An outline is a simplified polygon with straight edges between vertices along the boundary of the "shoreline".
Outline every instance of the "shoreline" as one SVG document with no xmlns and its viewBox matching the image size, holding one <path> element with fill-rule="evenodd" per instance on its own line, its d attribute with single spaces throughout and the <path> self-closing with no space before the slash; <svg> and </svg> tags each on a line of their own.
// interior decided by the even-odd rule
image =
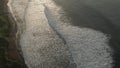
<svg viewBox="0 0 120 68">
<path fill-rule="evenodd" d="M 112 62 L 111 57 L 111 55 L 106 50 L 108 48 L 107 46 L 105 50 L 100 49 L 105 47 L 104 46 L 105 46 L 109 44 L 104 42 L 107 42 L 108 42 L 108 40 L 107 36 L 103 34 L 93 30 L 83 29 L 77 28 L 73 26 L 65 26 L 64 28 L 60 27 L 63 25 L 57 26 L 58 27 L 57 29 L 58 29 L 60 34 L 64 36 L 67 41 L 68 45 L 71 46 L 71 50 L 73 47 L 72 53 L 76 53 L 75 52 L 74 50 L 79 48 L 79 50 L 81 50 L 84 52 L 78 52 L 78 53 L 77 55 L 73 55 L 74 57 L 73 57 L 75 61 L 78 66 L 82 67 L 80 63 L 80 61 L 87 62 L 85 59 L 87 58 L 87 60 L 92 61 L 92 60 L 86 57 L 91 57 L 93 58 L 97 55 L 93 53 L 95 52 L 94 51 L 97 53 L 103 53 L 104 55 L 104 52 L 107 56 L 101 56 L 93 59 L 99 63 L 100 61 L 99 57 L 100 58 L 103 57 L 103 59 L 107 59 L 106 58 L 108 55 L 110 58 L 108 58 L 105 62 L 101 62 L 101 64 L 106 63 L 107 66 L 107 62 L 110 67 Z M 25 56 L 28 61 L 26 61 L 26 65 L 27 63 L 29 67 L 29 64 L 31 64 L 30 66 L 34 65 L 33 66 L 37 65 L 36 62 L 37 60 L 39 66 L 40 64 L 39 64 L 40 62 L 41 61 L 40 57 L 42 57 L 42 56 L 38 57 L 36 56 L 43 55 L 39 52 L 34 52 L 33 49 L 35 49 L 35 51 L 39 50 L 44 53 L 46 57 L 47 56 L 50 56 L 45 53 L 51 54 L 50 55 L 52 54 L 56 55 L 53 53 L 57 51 L 56 50 L 52 52 L 50 52 L 44 51 L 47 50 L 52 50 L 55 48 L 47 49 L 47 48 L 43 50 L 42 49 L 44 48 L 40 48 L 39 44 L 41 45 L 41 43 L 34 44 L 34 43 L 43 41 L 44 42 L 48 41 L 47 42 L 47 43 L 42 45 L 49 45 L 49 43 L 48 42 L 52 42 L 52 41 L 47 40 L 51 38 L 49 38 L 50 33 L 49 35 L 45 34 L 43 34 L 43 30 L 44 32 L 49 32 L 45 30 L 44 29 L 45 28 L 49 30 L 51 28 L 48 28 L 49 26 L 44 25 L 48 23 L 48 21 L 44 21 L 43 23 L 42 21 L 42 20 L 46 20 L 47 15 L 46 17 L 42 17 L 44 16 L 44 14 L 39 12 L 41 10 L 40 5 L 38 9 L 38 5 L 33 4 L 35 3 L 40 4 L 38 3 L 33 1 L 33 3 L 31 2 L 29 7 L 31 7 L 27 10 L 28 14 L 27 12 L 25 19 L 27 24 L 28 24 L 28 28 L 27 26 L 29 32 L 26 32 L 26 33 L 23 37 L 21 45 L 22 47 L 22 51 L 23 51 Z M 86 50 L 86 49 L 87 48 L 83 47 L 82 46 L 83 50 L 80 48 L 79 47 L 80 43 L 83 46 L 85 46 L 89 49 L 90 50 Z M 17 37 L 15 37 L 17 32 L 16 30 L 16 33 L 12 32 L 14 33 L 14 37 L 17 39 L 14 40 L 19 39 L 18 35 L 20 34 L 18 33 Z M 81 57 L 85 57 L 83 58 L 75 58 L 75 57 L 79 57 L 79 55 L 78 54 L 85 55 Z M 30 47 L 31 44 L 31 49 L 28 49 L 28 47 L 25 48 L 26 43 L 30 43 L 26 45 Z M 61 50 L 62 49 L 62 47 L 58 47 L 58 44 L 57 46 L 53 46 L 51 47 L 56 47 Z M 62 53 L 66 52 L 65 51 L 63 51 L 63 49 L 61 53 L 58 53 L 58 55 L 63 55 Z M 17 11 L 18 12 L 20 12 L 19 9 L 18 5 L 17 7 L 15 7 Z M 99 51 L 100 50 L 96 50 L 96 51 L 91 48 L 92 47 L 96 48 L 94 49 L 99 49 L 101 50 Z M 59 58 L 60 59 L 62 58 L 60 56 L 57 60 L 58 64 L 59 64 Z M 87 45 L 99 45 L 95 47 L 96 46 L 86 46 Z M 104 43 L 104 45 L 103 47 L 100 47 L 101 46 L 101 42 L 102 44 Z M 29 58 L 31 59 L 31 56 L 33 56 L 33 60 L 28 60 L 30 59 Z M 49 19 L 52 23 L 54 19 Z M 31 29 L 31 25 L 32 26 L 35 25 L 33 30 L 33 26 Z M 32 45 L 36 45 L 36 47 L 32 47 Z M 93 64 L 91 63 L 93 66 L 94 68 L 95 66 L 93 62 Z M 64 62 L 66 60 L 61 60 L 60 61 Z M 49 18 L 53 17 L 50 15 L 49 15 Z M 15 28 L 13 26 L 13 32 Z M 91 44 L 91 39 L 93 40 Z M 13 5 L 14 4 L 10 5 L 9 7 Z M 42 30 L 37 30 L 39 29 L 43 29 Z M 64 29 L 68 29 L 69 30 L 64 30 Z M 82 44 L 82 43 L 86 43 L 87 44 Z M 30 6 L 34 6 L 34 8 L 32 7 Z M 13 16 L 14 18 L 14 14 L 12 14 Z M 13 19 L 17 19 L 16 17 Z M 59 30 L 58 28 L 59 28 L 62 30 Z M 16 40 L 16 44 L 17 46 L 17 42 Z M 42 22 L 42 23 L 41 24 L 39 22 Z M 52 25 L 55 27 L 57 27 L 56 26 Z M 99 43 L 100 45 L 96 44 Z M 65 54 L 66 55 L 68 53 L 65 53 Z M 53 63 L 55 62 L 50 61 Z M 55 65 L 50 65 L 52 66 L 56 65 L 54 64 Z M 12 8 L 13 10 L 15 9 L 13 8 Z M 87 41 L 87 42 L 85 41 L 86 39 Z M 74 44 L 75 42 L 77 44 Z M 74 45 L 76 45 L 74 47 L 73 44 Z M 63 48 L 65 48 L 64 45 Z M 32 50 L 32 51 L 30 51 L 28 50 Z M 46 58 L 43 59 L 47 60 L 46 59 Z M 71 60 L 69 59 L 68 59 L 69 61 Z M 99 59 L 97 60 L 95 60 L 95 59 Z M 50 63 L 47 61 L 46 61 L 46 62 Z M 98 66 L 100 65 L 98 64 L 98 65 L 96 64 Z M 16 4 L 14 5 L 15 6 L 16 6 Z M 97 36 L 95 37 L 92 36 Z M 80 41 L 77 40 L 82 40 Z M 85 53 L 86 55 L 83 54 Z M 51 58 L 53 57 L 48 57 Z M 42 61 L 41 63 L 42 66 Z M 21 13 L 23 13 L 22 11 Z M 25 15 L 24 13 L 23 15 Z M 30 17 L 29 15 L 30 13 Z M 18 22 L 16 23 L 18 24 Z M 39 24 L 41 25 L 37 25 Z M 18 26 L 20 25 L 16 25 Z M 41 28 L 39 27 L 41 26 Z M 12 33 L 11 35 L 13 35 Z M 79 35 L 80 33 L 80 37 Z M 56 42 L 58 42 L 57 40 Z M 17 48 L 16 46 L 15 48 Z M 33 53 L 31 52 L 33 51 Z M 34 53 L 34 55 L 32 54 Z M 39 62 L 39 58 L 40 60 Z M 35 60 L 35 64 L 34 62 Z M 34 13 L 36 14 L 33 14 Z M 34 17 L 36 18 L 33 18 Z M 43 19 L 40 19 L 41 18 Z M 39 28 L 36 28 L 37 27 Z M 32 34 L 33 33 L 35 34 Z M 47 36 L 49 37 L 46 37 Z M 69 40 L 70 39 L 72 40 Z M 88 39 L 90 40 L 87 40 Z M 95 44 L 92 44 L 93 43 Z M 76 46 L 78 46 L 76 47 L 75 47 Z M 44 57 L 44 54 L 43 56 Z M 78 59 L 80 60 L 77 60 Z M 84 60 L 81 60 L 82 59 Z"/>
<path fill-rule="evenodd" d="M 11 15 L 10 8 L 9 10 L 7 3 L 8 5 L 9 0 L 4 0 L 3 3 L 4 1 L 4 6 L 3 4 L 4 8 L 3 11 L 5 15 L 6 15 L 8 19 L 8 23 L 10 24 L 10 29 L 9 38 L 8 36 L 9 42 L 8 40 L 9 44 L 7 48 L 7 52 L 6 57 L 7 55 L 7 61 L 14 62 L 18 64 L 18 66 L 21 66 L 18 68 L 27 68 L 25 64 L 24 60 L 21 54 L 21 50 L 19 48 L 18 39 L 16 35 L 17 31 L 17 26 L 15 22 L 15 18 L 14 20 L 12 13 Z M 15 64 L 12 65 L 17 66 Z"/>
</svg>

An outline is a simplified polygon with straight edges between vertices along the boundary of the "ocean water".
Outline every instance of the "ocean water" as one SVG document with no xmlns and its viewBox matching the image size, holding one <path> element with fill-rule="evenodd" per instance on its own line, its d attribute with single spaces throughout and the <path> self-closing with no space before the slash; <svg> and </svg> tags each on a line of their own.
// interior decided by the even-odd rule
<svg viewBox="0 0 120 68">
<path fill-rule="evenodd" d="M 16 22 L 18 26 L 18 34 L 20 34 L 20 42 L 21 48 L 23 52 L 23 56 L 25 60 L 25 62 L 29 68 L 112 68 L 113 66 L 113 49 L 109 46 L 109 42 L 111 38 L 111 36 L 107 36 L 110 34 L 103 32 L 103 31 L 88 27 L 86 26 L 93 26 L 97 28 L 97 26 L 99 25 L 87 23 L 93 18 L 86 18 L 87 16 L 90 17 L 93 10 L 85 11 L 86 14 L 80 13 L 84 11 L 82 10 L 76 14 L 79 8 L 75 6 L 80 6 L 72 0 L 68 2 L 60 0 L 53 1 L 51 0 L 25 0 L 27 1 L 21 0 L 10 0 L 12 1 L 8 4 L 11 9 L 11 12 L 16 20 Z M 93 23 L 98 23 L 98 21 L 93 21 Z M 83 9 L 84 6 L 79 7 Z M 90 8 L 85 8 L 87 10 Z M 71 3 L 73 3 L 73 7 L 72 5 Z M 76 8 L 75 10 L 72 8 Z M 102 28 L 106 28 L 108 27 L 104 27 Z M 80 24 L 83 23 L 84 25 Z"/>
<path fill-rule="evenodd" d="M 119 20 L 120 16 L 120 4 L 119 6 L 120 1 L 118 0 L 113 0 L 115 1 L 111 0 L 68 0 L 70 1 L 64 0 L 53 0 L 55 3 L 56 4 L 62 8 L 64 10 L 64 14 L 60 19 L 64 21 L 64 17 L 63 16 L 65 15 L 69 19 L 70 19 L 71 22 L 68 22 L 71 24 L 78 27 L 83 28 L 88 28 L 96 30 L 108 35 L 112 37 L 111 38 L 109 41 L 109 46 L 113 49 L 114 53 L 113 51 L 114 68 L 120 68 L 120 59 L 119 61 L 120 53 L 119 55 L 120 49 L 120 35 L 119 37 L 120 33 L 120 18 Z"/>
</svg>

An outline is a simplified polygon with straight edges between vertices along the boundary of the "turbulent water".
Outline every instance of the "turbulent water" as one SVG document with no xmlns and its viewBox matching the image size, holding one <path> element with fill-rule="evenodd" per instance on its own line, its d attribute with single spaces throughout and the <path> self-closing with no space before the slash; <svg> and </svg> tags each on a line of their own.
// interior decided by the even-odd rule
<svg viewBox="0 0 120 68">
<path fill-rule="evenodd" d="M 17 23 L 18 27 L 18 32 L 20 35 L 20 44 L 23 52 L 23 56 L 25 60 L 25 62 L 29 68 L 112 68 L 112 59 L 111 55 L 112 50 L 108 45 L 109 38 L 104 34 L 98 31 L 92 30 L 92 29 L 76 27 L 67 23 L 71 21 L 68 21 L 66 17 L 64 22 L 59 19 L 62 15 L 61 13 L 64 12 L 60 7 L 55 5 L 53 1 L 49 0 L 10 0 L 8 4 L 9 7 Z"/>
</svg>

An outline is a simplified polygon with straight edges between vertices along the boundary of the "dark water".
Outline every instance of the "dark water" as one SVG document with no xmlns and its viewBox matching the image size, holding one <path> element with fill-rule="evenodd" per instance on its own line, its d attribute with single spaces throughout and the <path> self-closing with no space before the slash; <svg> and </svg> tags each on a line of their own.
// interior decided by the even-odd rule
<svg viewBox="0 0 120 68">
<path fill-rule="evenodd" d="M 120 68 L 120 0 L 54 0 L 57 5 L 62 6 L 63 10 L 66 12 L 66 16 L 70 17 L 73 25 L 81 27 L 85 27 L 97 30 L 102 32 L 111 36 L 111 38 L 109 42 L 110 47 L 114 50 L 113 61 L 114 59 L 114 67 L 112 68 Z"/>
</svg>

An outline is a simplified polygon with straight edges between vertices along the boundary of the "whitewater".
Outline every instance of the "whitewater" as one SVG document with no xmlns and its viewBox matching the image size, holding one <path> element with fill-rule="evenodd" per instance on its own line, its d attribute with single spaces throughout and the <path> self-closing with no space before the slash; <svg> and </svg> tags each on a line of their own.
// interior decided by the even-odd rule
<svg viewBox="0 0 120 68">
<path fill-rule="evenodd" d="M 69 20 L 68 21 L 66 17 L 64 21 L 59 20 L 61 19 L 59 18 L 63 16 L 64 12 L 61 8 L 61 7 L 56 5 L 52 0 L 9 0 L 9 1 L 8 5 L 11 13 L 16 21 L 18 28 L 18 33 L 15 35 L 20 35 L 19 41 L 22 50 L 24 59 L 26 64 L 29 68 L 112 68 L 112 62 L 113 64 L 112 55 L 112 49 L 108 46 L 109 38 L 106 34 L 102 33 L 102 32 L 87 28 L 82 28 L 74 26 L 70 24 L 68 24 Z"/>
</svg>

